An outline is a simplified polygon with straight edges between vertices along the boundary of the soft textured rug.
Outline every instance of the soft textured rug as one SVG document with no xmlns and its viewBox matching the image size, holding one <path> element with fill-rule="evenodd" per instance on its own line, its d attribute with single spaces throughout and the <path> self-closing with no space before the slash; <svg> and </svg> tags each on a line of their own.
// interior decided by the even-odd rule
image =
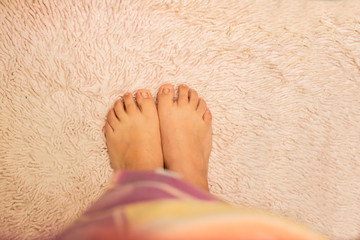
<svg viewBox="0 0 360 240">
<path fill-rule="evenodd" d="M 197 90 L 207 102 L 213 114 L 214 138 L 209 170 L 209 180 L 212 193 L 233 204 L 257 207 L 281 214 L 306 224 L 334 239 L 354 239 L 360 235 L 360 1 L 338 1 L 157 1 L 65 0 L 54 1 L 0 0 L 0 231 L 1 239 L 52 239 L 101 195 L 112 174 L 102 130 L 107 112 L 117 98 L 125 92 L 147 87 L 155 95 L 159 86 L 167 82 L 177 85 L 184 83 Z"/>
</svg>

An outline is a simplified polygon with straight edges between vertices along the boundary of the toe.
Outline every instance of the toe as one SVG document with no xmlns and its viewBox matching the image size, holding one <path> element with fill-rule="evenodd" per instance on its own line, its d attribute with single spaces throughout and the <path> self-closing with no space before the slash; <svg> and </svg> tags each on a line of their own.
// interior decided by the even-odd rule
<svg viewBox="0 0 360 240">
<path fill-rule="evenodd" d="M 131 114 L 138 111 L 138 107 L 137 107 L 135 102 L 134 101 L 133 97 L 131 93 L 126 93 L 125 95 L 124 93 L 123 99 L 126 110 L 126 113 Z"/>
<path fill-rule="evenodd" d="M 209 109 L 207 108 L 203 116 L 203 120 L 208 123 L 210 123 L 212 119 L 212 115 Z"/>
<path fill-rule="evenodd" d="M 191 106 L 195 109 L 197 108 L 198 102 L 198 94 L 194 89 L 190 89 L 189 92 L 189 102 Z"/>
<path fill-rule="evenodd" d="M 178 99 L 177 101 L 179 105 L 183 105 L 188 103 L 189 101 L 189 87 L 186 85 L 180 85 L 178 88 Z"/>
<path fill-rule="evenodd" d="M 202 116 L 203 116 L 207 108 L 206 103 L 202 98 L 199 98 L 197 109 L 197 112 Z"/>
<path fill-rule="evenodd" d="M 156 110 L 156 106 L 153 98 L 149 90 L 145 89 L 140 89 L 142 90 L 138 90 L 136 94 L 136 100 L 140 110 L 143 114 L 149 116 L 153 116 L 157 114 Z"/>
<path fill-rule="evenodd" d="M 126 115 L 125 109 L 124 108 L 124 104 L 122 100 L 120 99 L 116 101 L 114 105 L 114 110 L 116 115 L 119 120 L 123 119 Z"/>
<path fill-rule="evenodd" d="M 161 111 L 161 109 L 166 109 L 174 104 L 174 86 L 170 84 L 165 84 L 161 86 L 157 95 L 157 99 L 158 105 L 159 110 Z"/>
<path fill-rule="evenodd" d="M 114 109 L 112 109 L 108 112 L 107 117 L 107 122 L 111 127 L 114 131 L 115 131 L 117 127 L 118 127 L 120 123 L 117 117 L 116 117 Z"/>
<path fill-rule="evenodd" d="M 113 128 L 112 128 L 108 122 L 107 121 L 104 128 L 105 130 L 105 135 L 106 137 L 110 137 L 114 132 Z"/>
</svg>

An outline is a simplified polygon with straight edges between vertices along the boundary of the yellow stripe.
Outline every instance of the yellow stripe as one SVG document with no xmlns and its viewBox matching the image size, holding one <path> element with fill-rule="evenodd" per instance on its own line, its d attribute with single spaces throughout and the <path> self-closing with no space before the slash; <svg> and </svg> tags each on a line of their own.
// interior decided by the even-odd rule
<svg viewBox="0 0 360 240">
<path fill-rule="evenodd" d="M 139 204 L 134 204 L 125 208 L 124 210 L 132 227 L 135 232 L 148 231 L 161 233 L 161 236 L 173 234 L 180 234 L 186 230 L 191 229 L 206 229 L 210 232 L 218 230 L 208 226 L 214 226 L 221 225 L 234 233 L 239 229 L 230 227 L 232 226 L 256 226 L 254 225 L 264 226 L 268 229 L 284 229 L 284 232 L 289 232 L 296 235 L 306 237 L 298 239 L 328 239 L 316 232 L 304 226 L 291 221 L 285 218 L 273 215 L 269 213 L 260 210 L 248 208 L 240 208 L 217 202 L 207 202 L 192 200 L 166 200 Z"/>
</svg>

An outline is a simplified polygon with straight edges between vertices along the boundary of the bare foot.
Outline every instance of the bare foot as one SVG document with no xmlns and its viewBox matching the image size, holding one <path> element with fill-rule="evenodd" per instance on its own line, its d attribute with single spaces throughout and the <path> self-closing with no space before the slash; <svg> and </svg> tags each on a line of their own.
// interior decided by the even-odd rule
<svg viewBox="0 0 360 240">
<path fill-rule="evenodd" d="M 203 99 L 199 98 L 197 92 L 184 85 L 179 86 L 178 91 L 178 99 L 174 102 L 174 87 L 170 84 L 166 84 L 160 87 L 157 97 L 158 101 L 158 109 L 162 146 L 165 165 L 166 168 L 182 175 L 184 179 L 208 191 L 208 184 L 207 180 L 208 170 L 208 162 L 212 145 L 212 123 L 211 125 L 212 116 Z"/>
<path fill-rule="evenodd" d="M 163 168 L 163 158 L 162 154 L 160 133 L 158 116 L 156 106 L 153 98 L 148 90 L 144 89 L 136 92 L 136 97 L 137 105 L 134 101 L 130 92 L 123 96 L 123 100 L 115 101 L 114 108 L 110 110 L 107 116 L 107 122 L 105 126 L 106 141 L 108 149 L 111 165 L 114 170 L 153 170 L 159 168 Z"/>
</svg>

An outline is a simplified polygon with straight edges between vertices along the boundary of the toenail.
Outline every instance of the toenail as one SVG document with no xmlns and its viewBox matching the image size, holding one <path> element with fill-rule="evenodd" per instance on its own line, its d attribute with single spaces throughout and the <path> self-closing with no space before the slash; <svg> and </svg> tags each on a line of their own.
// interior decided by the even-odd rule
<svg viewBox="0 0 360 240">
<path fill-rule="evenodd" d="M 146 92 L 141 92 L 141 96 L 144 98 L 148 98 L 149 96 L 150 95 Z"/>
<path fill-rule="evenodd" d="M 162 93 L 167 94 L 171 91 L 170 90 L 169 88 L 164 88 L 162 92 Z"/>
</svg>

